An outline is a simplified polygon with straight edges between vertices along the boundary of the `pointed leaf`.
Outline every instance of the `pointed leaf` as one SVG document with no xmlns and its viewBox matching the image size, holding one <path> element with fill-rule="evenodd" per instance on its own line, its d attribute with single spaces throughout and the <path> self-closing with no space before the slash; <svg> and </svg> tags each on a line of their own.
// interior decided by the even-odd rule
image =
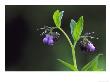
<svg viewBox="0 0 110 82">
<path fill-rule="evenodd" d="M 76 25 L 76 23 L 72 18 L 71 21 L 70 25 L 71 33 L 72 34 L 73 34 L 73 30 Z"/>
<path fill-rule="evenodd" d="M 61 12 L 58 10 L 56 10 L 53 15 L 53 19 L 56 26 L 56 27 L 60 28 L 61 24 L 61 20 L 63 16 L 64 11 L 61 11 Z"/>
<path fill-rule="evenodd" d="M 78 20 L 77 24 L 73 19 L 72 19 L 70 23 L 70 25 L 72 36 L 74 40 L 75 43 L 78 41 L 83 30 L 83 25 L 84 19 L 83 21 L 83 16 L 81 16 Z"/>
<path fill-rule="evenodd" d="M 74 71 L 77 71 L 77 69 L 72 65 L 60 59 L 57 59 L 57 60 L 70 69 Z"/>
<path fill-rule="evenodd" d="M 94 59 L 84 66 L 81 70 L 84 71 L 98 71 L 103 69 L 98 68 L 98 61 L 99 57 L 103 54 L 98 54 Z"/>
</svg>

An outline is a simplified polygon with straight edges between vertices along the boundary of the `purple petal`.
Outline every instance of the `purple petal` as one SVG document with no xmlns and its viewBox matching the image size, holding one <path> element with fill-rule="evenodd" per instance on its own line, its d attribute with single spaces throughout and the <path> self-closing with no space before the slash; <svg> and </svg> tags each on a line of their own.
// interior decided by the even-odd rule
<svg viewBox="0 0 110 82">
<path fill-rule="evenodd" d="M 47 44 L 48 42 L 48 38 L 45 37 L 43 40 L 43 43 Z"/>
<path fill-rule="evenodd" d="M 87 49 L 91 52 L 94 52 L 95 50 L 95 48 L 93 44 L 92 43 L 88 43 L 87 45 Z"/>
<path fill-rule="evenodd" d="M 48 45 L 53 45 L 54 43 L 53 39 L 49 39 L 48 41 Z"/>
<path fill-rule="evenodd" d="M 48 45 L 53 45 L 54 43 L 53 36 L 48 34 L 47 33 L 44 39 L 43 38 L 43 43 L 47 44 Z"/>
</svg>

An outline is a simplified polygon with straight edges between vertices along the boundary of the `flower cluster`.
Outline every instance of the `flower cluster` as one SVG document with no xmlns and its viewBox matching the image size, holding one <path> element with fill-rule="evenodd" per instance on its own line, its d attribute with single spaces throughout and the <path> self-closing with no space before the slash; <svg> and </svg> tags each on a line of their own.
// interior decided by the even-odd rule
<svg viewBox="0 0 110 82">
<path fill-rule="evenodd" d="M 50 46 L 54 45 L 55 41 L 59 38 L 60 34 L 59 33 L 54 31 L 54 29 L 57 27 L 52 27 L 44 26 L 43 28 L 39 28 L 42 30 L 45 30 L 39 35 L 44 35 L 43 39 L 43 43 Z M 38 30 L 39 30 L 39 29 L 38 29 Z"/>
<path fill-rule="evenodd" d="M 92 42 L 90 42 L 90 41 L 85 44 L 81 41 L 80 43 L 80 47 L 82 51 L 90 52 L 94 52 L 96 49 Z"/>
<path fill-rule="evenodd" d="M 89 35 L 92 34 L 94 34 L 94 32 L 90 33 L 85 33 L 84 37 L 83 35 L 82 37 L 81 35 L 82 41 L 80 41 L 80 47 L 82 51 L 90 52 L 94 52 L 96 49 L 92 42 L 87 38 L 89 38 L 94 39 L 92 38 L 96 38 Z M 97 37 L 96 39 L 98 39 Z"/>
<path fill-rule="evenodd" d="M 54 43 L 53 37 L 54 38 L 52 35 L 48 34 L 47 33 L 43 39 L 43 43 L 49 45 L 53 45 Z"/>
</svg>

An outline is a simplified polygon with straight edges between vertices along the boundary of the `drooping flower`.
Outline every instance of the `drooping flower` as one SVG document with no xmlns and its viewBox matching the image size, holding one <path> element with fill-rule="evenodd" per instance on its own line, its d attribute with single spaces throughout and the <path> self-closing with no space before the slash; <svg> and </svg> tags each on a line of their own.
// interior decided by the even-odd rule
<svg viewBox="0 0 110 82">
<path fill-rule="evenodd" d="M 53 36 L 48 34 L 47 33 L 44 39 L 43 37 L 43 43 L 49 45 L 53 45 L 54 43 Z"/>
<path fill-rule="evenodd" d="M 80 47 L 82 51 L 90 52 L 94 52 L 96 49 L 92 42 L 89 41 L 89 42 L 85 44 L 81 42 L 80 43 Z"/>
<path fill-rule="evenodd" d="M 44 36 L 45 34 L 45 37 L 43 39 L 43 43 L 49 45 L 53 45 L 58 39 L 60 35 L 59 33 L 54 30 L 55 29 L 58 27 L 51 27 L 45 26 L 42 28 L 36 29 L 39 30 L 45 30 L 39 35 Z"/>
<path fill-rule="evenodd" d="M 94 52 L 96 50 L 94 45 L 90 42 L 86 45 L 86 47 L 88 52 Z"/>
<path fill-rule="evenodd" d="M 95 37 L 90 36 L 90 34 L 94 34 L 94 32 L 90 33 L 85 33 L 84 37 L 83 35 L 82 37 L 81 35 L 82 41 L 80 41 L 80 49 L 83 51 L 90 52 L 94 52 L 96 49 L 92 42 L 88 39 L 91 38 L 89 39 L 94 39 Z M 96 39 L 97 39 L 98 38 L 96 38 Z"/>
</svg>

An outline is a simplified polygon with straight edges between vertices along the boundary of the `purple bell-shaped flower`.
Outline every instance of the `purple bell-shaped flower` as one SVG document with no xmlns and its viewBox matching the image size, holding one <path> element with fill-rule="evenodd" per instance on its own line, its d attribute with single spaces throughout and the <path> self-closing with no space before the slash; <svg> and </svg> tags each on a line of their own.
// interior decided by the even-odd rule
<svg viewBox="0 0 110 82">
<path fill-rule="evenodd" d="M 53 45 L 54 43 L 53 36 L 48 34 L 47 33 L 44 39 L 43 37 L 43 43 L 49 45 Z"/>
<path fill-rule="evenodd" d="M 88 42 L 86 46 L 87 51 L 90 52 L 94 52 L 96 50 L 94 46 L 91 42 Z"/>
<path fill-rule="evenodd" d="M 82 42 L 80 42 L 80 49 L 83 51 L 90 52 L 94 52 L 96 49 L 94 45 L 93 46 L 93 42 L 92 44 L 90 41 L 85 44 Z"/>
</svg>

